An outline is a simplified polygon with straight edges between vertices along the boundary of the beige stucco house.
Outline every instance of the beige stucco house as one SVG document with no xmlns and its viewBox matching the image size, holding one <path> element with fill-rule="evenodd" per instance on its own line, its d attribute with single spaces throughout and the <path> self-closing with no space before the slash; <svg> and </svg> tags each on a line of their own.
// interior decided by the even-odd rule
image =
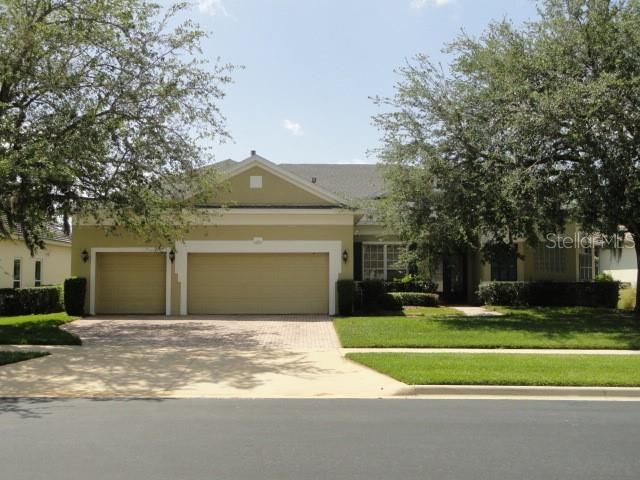
<svg viewBox="0 0 640 480">
<path fill-rule="evenodd" d="M 52 228 L 50 237 L 45 240 L 45 248 L 37 250 L 33 256 L 25 245 L 21 237 L 17 235 L 11 239 L 0 240 L 0 288 L 23 288 L 62 284 L 70 275 L 71 257 L 71 244 L 70 237 Z"/>
<path fill-rule="evenodd" d="M 374 196 L 381 185 L 375 166 L 327 165 L 277 165 L 252 152 L 252 156 L 241 162 L 225 161 L 215 166 L 225 172 L 229 186 L 228 193 L 221 193 L 207 208 L 211 213 L 210 217 L 191 228 L 187 236 L 172 248 L 161 251 L 127 234 L 106 236 L 102 229 L 85 220 L 76 221 L 73 232 L 72 274 L 88 279 L 86 306 L 90 314 L 117 314 L 124 313 L 157 314 L 271 313 L 334 314 L 336 310 L 336 280 L 354 277 L 354 239 L 370 240 L 380 246 L 382 255 L 371 260 L 379 270 L 387 247 L 378 236 L 376 226 L 360 225 L 363 215 L 350 206 L 356 197 Z M 394 255 L 390 246 L 387 255 Z"/>
<path fill-rule="evenodd" d="M 228 160 L 214 165 L 226 175 L 230 189 L 202 207 L 211 214 L 194 224 L 184 240 L 162 251 L 127 234 L 107 236 L 100 227 L 85 219 L 76 221 L 73 232 L 72 274 L 88 279 L 86 310 L 92 314 L 336 314 L 336 280 L 341 279 L 393 279 L 406 273 L 397 261 L 404 245 L 361 207 L 367 202 L 382 197 L 385 184 L 376 165 L 275 164 L 252 152 L 251 156 L 240 162 Z M 484 264 L 477 254 L 469 252 L 445 259 L 435 276 L 444 297 L 454 301 L 471 301 L 480 281 L 496 279 L 531 280 L 537 279 L 578 280 L 582 274 L 579 255 L 576 251 L 563 250 L 557 254 L 527 250 L 523 243 L 524 260 L 515 257 L 500 265 Z"/>
</svg>

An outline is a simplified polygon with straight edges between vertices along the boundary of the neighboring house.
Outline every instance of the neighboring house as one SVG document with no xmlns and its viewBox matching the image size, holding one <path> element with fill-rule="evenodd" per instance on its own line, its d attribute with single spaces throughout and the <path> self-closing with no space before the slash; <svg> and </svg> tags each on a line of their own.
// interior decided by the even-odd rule
<svg viewBox="0 0 640 480">
<path fill-rule="evenodd" d="M 71 254 L 71 244 L 70 237 L 53 227 L 50 236 L 45 241 L 45 248 L 37 250 L 33 256 L 19 235 L 11 239 L 0 240 L 0 288 L 23 288 L 62 284 L 66 278 L 70 276 Z"/>
<path fill-rule="evenodd" d="M 599 257 L 599 270 L 603 273 L 611 275 L 613 279 L 635 287 L 637 283 L 637 259 L 632 236 L 627 235 L 623 244 L 621 243 L 620 248 L 604 248 L 600 250 Z"/>
<path fill-rule="evenodd" d="M 252 152 L 252 156 L 241 162 L 227 160 L 213 166 L 226 174 L 230 189 L 220 193 L 205 206 L 212 214 L 205 220 L 192 225 L 184 241 L 162 251 L 127 234 L 106 235 L 100 227 L 85 220 L 77 220 L 73 232 L 72 274 L 88 279 L 86 306 L 90 314 L 334 314 L 336 310 L 336 280 L 341 279 L 393 279 L 406 273 L 396 262 L 404 247 L 397 237 L 387 231 L 361 206 L 384 195 L 384 182 L 376 165 L 287 164 L 277 165 Z M 527 255 L 525 261 L 514 257 L 494 265 L 483 264 L 476 253 L 445 258 L 437 278 L 444 297 L 452 301 L 470 301 L 480 281 L 496 279 L 530 280 L 537 279 L 574 280 L 591 275 L 577 252 L 532 251 L 522 245 Z"/>
</svg>

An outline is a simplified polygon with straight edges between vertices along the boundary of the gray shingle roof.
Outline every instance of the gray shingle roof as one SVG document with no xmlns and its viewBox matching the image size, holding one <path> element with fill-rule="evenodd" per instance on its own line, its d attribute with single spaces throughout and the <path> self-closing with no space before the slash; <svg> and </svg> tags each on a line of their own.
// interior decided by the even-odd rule
<svg viewBox="0 0 640 480">
<path fill-rule="evenodd" d="M 384 181 L 379 166 L 370 164 L 281 164 L 277 166 L 311 182 L 314 177 L 318 186 L 349 200 L 373 199 L 381 196 L 384 191 Z"/>
<path fill-rule="evenodd" d="M 71 243 L 71 239 L 70 235 L 65 234 L 63 229 L 60 225 L 52 223 L 46 227 L 46 234 L 42 236 L 44 241 L 53 241 L 65 243 Z M 22 238 L 22 229 L 19 225 L 14 228 L 15 234 L 14 232 L 15 237 Z M 4 220 L 0 217 L 0 221 Z M 6 227 L 6 219 L 4 222 Z"/>
</svg>

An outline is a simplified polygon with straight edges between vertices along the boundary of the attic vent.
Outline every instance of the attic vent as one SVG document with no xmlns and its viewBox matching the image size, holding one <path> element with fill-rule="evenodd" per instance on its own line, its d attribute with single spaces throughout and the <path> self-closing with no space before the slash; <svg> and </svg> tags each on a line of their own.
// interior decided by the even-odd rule
<svg viewBox="0 0 640 480">
<path fill-rule="evenodd" d="M 250 188 L 253 189 L 260 189 L 263 187 L 262 176 L 250 176 Z"/>
<path fill-rule="evenodd" d="M 314 185 L 315 183 L 316 185 L 317 179 L 316 177 L 312 177 L 311 181 Z"/>
</svg>

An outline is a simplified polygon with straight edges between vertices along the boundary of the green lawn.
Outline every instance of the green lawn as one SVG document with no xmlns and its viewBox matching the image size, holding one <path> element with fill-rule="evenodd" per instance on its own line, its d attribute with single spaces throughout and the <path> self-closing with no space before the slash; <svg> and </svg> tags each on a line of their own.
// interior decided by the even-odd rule
<svg viewBox="0 0 640 480">
<path fill-rule="evenodd" d="M 44 345 L 80 345 L 81 341 L 79 337 L 58 328 L 62 324 L 69 322 L 76 319 L 63 312 L 60 313 L 6 317 L 0 317 L 0 344 L 12 344 L 17 345 L 21 344 Z"/>
<path fill-rule="evenodd" d="M 439 354 L 365 353 L 351 353 L 347 357 L 407 384 L 418 385 L 504 385 L 543 386 L 622 386 L 631 387 L 640 386 L 640 356 L 600 355 L 494 354 L 455 354 L 447 353 Z"/>
<path fill-rule="evenodd" d="M 0 365 L 4 365 L 9 364 L 40 357 L 45 356 L 49 354 L 48 352 L 24 351 L 0 351 Z"/>
<path fill-rule="evenodd" d="M 640 349 L 640 322 L 634 320 L 631 313 L 587 308 L 550 308 L 496 308 L 506 314 L 498 317 L 468 317 L 446 308 L 428 308 L 405 311 L 405 316 L 357 317 L 335 318 L 334 323 L 343 347 L 404 347 L 465 348 L 567 348 L 590 349 Z"/>
</svg>

